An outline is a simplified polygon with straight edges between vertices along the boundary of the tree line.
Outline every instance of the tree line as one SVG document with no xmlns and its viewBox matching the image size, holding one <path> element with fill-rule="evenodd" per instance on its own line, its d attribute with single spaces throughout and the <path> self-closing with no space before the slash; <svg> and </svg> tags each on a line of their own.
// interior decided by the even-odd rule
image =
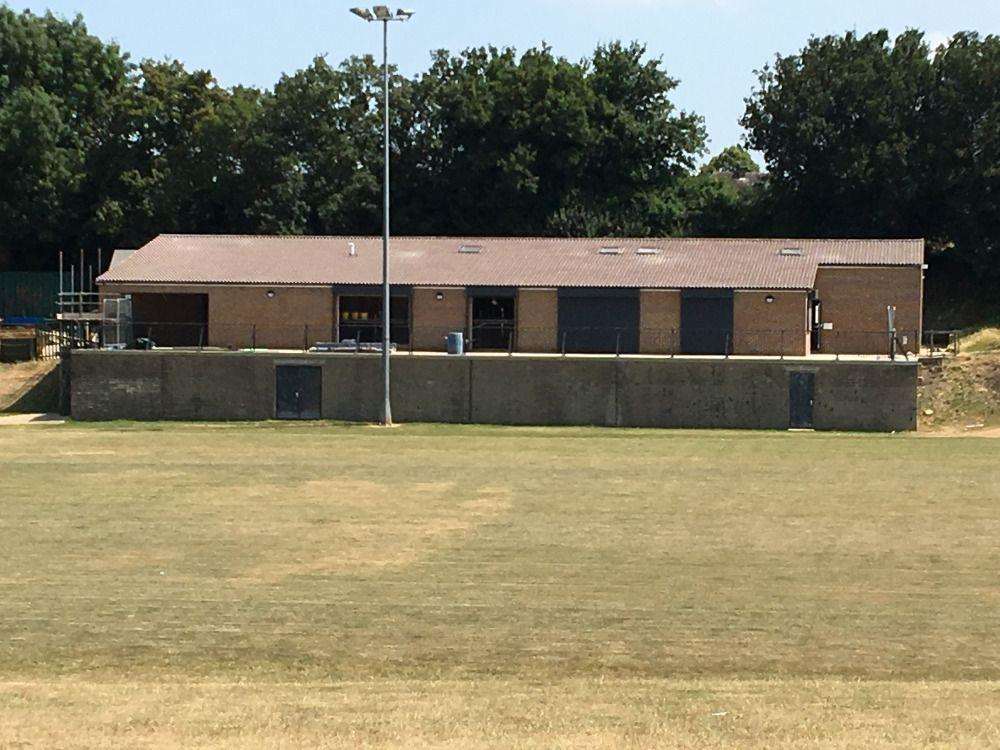
<svg viewBox="0 0 1000 750">
<path fill-rule="evenodd" d="M 703 118 L 677 108 L 671 98 L 678 83 L 638 42 L 601 44 L 589 58 L 571 62 L 544 45 L 519 54 L 511 48 L 471 48 L 456 54 L 436 50 L 427 69 L 411 77 L 392 72 L 393 231 L 402 234 L 493 235 L 626 235 L 926 237 L 943 293 L 989 305 L 1000 278 L 1000 38 L 962 32 L 934 51 L 919 30 L 894 38 L 883 32 L 811 38 L 798 54 L 777 57 L 761 69 L 745 103 L 745 140 L 708 160 Z M 59 250 L 136 247 L 162 232 L 315 234 L 378 234 L 381 221 L 381 69 L 370 56 L 352 57 L 336 65 L 319 56 L 305 69 L 284 76 L 270 89 L 219 86 L 209 71 L 189 71 L 177 60 L 132 60 L 126 52 L 89 34 L 83 21 L 0 8 L 0 266 L 21 269 L 53 268 Z M 761 174 L 748 149 L 762 153 L 767 174 Z"/>
</svg>

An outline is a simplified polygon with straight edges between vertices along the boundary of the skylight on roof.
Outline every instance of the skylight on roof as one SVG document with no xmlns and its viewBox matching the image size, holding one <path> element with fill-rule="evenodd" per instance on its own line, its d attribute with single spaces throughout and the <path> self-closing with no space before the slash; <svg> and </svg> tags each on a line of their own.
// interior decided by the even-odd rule
<svg viewBox="0 0 1000 750">
<path fill-rule="evenodd" d="M 622 247 L 601 247 L 598 254 L 607 255 L 618 255 L 622 254 Z"/>
<path fill-rule="evenodd" d="M 779 254 L 782 256 L 788 256 L 793 257 L 802 256 L 804 253 L 802 247 L 785 247 L 781 249 Z"/>
<path fill-rule="evenodd" d="M 481 252 L 483 246 L 475 245 L 466 245 L 464 244 L 459 247 L 459 253 L 477 254 Z"/>
<path fill-rule="evenodd" d="M 637 255 L 656 255 L 660 252 L 658 248 L 646 247 L 639 247 L 636 252 Z"/>
</svg>

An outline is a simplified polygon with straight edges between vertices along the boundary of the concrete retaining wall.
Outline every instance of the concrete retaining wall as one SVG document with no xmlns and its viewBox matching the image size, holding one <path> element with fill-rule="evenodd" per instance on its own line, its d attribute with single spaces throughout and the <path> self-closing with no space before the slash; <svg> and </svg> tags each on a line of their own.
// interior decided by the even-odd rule
<svg viewBox="0 0 1000 750">
<path fill-rule="evenodd" d="M 480 357 L 400 356 L 393 358 L 393 414 L 398 421 L 543 425 L 589 425 L 696 428 L 786 429 L 789 423 L 789 372 L 806 370 L 815 373 L 815 428 L 822 430 L 902 431 L 916 429 L 916 364 L 907 363 L 748 359 L 744 360 L 622 357 Z M 272 352 L 111 352 L 77 351 L 71 358 L 72 416 L 80 420 L 267 420 L 275 416 L 275 367 L 282 364 L 311 364 L 323 367 L 322 413 L 325 419 L 368 421 L 378 419 L 380 392 L 380 361 L 377 355 L 327 354 L 284 355 Z"/>
</svg>

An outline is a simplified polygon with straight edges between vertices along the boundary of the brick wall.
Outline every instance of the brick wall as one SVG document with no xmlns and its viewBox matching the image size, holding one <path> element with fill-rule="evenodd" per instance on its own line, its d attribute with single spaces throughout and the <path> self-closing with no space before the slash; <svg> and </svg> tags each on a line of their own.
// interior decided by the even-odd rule
<svg viewBox="0 0 1000 750">
<path fill-rule="evenodd" d="M 640 354 L 671 354 L 679 352 L 681 319 L 681 293 L 677 290 L 640 290 Z"/>
<path fill-rule="evenodd" d="M 209 301 L 209 336 L 213 346 L 248 347 L 254 334 L 258 348 L 299 349 L 324 341 L 332 341 L 334 336 L 334 296 L 329 287 L 217 287 L 212 289 Z M 266 296 L 269 290 L 274 292 L 273 299 Z"/>
<path fill-rule="evenodd" d="M 734 296 L 734 316 L 733 353 L 739 355 L 776 355 L 803 356 L 809 354 L 809 317 L 808 296 L 807 292 L 771 291 L 735 291 Z M 767 302 L 768 295 L 774 298 L 772 302 Z"/>
<path fill-rule="evenodd" d="M 132 294 L 155 293 L 186 294 L 207 294 L 209 299 L 209 328 L 207 346 L 228 348 L 249 348 L 255 341 L 258 348 L 301 349 L 306 345 L 311 346 L 320 341 L 331 341 L 334 335 L 334 297 L 330 287 L 279 287 L 188 285 L 105 285 L 101 290 L 102 294 Z M 266 297 L 269 290 L 274 292 L 274 298 Z"/>
<path fill-rule="evenodd" d="M 414 288 L 412 294 L 412 345 L 415 350 L 428 351 L 444 351 L 446 347 L 446 339 L 448 332 L 465 331 L 467 327 L 467 298 L 464 288 Z M 442 299 L 437 299 L 438 294 L 442 295 Z"/>
<path fill-rule="evenodd" d="M 822 320 L 833 325 L 833 330 L 821 332 L 821 353 L 888 353 L 887 324 L 887 306 L 895 305 L 897 309 L 896 324 L 898 335 L 908 337 L 903 351 L 918 352 L 922 323 L 922 287 L 923 271 L 920 267 L 822 267 L 818 270 L 816 284 L 817 297 L 822 302 Z"/>
<path fill-rule="evenodd" d="M 554 289 L 520 289 L 518 293 L 517 306 L 517 350 L 521 352 L 551 353 L 557 351 L 558 325 L 558 292 Z"/>
</svg>

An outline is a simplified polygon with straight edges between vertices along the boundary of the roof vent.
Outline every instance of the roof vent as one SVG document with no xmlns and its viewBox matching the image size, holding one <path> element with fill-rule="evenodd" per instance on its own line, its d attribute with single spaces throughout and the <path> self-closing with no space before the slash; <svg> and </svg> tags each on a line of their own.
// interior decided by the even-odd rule
<svg viewBox="0 0 1000 750">
<path fill-rule="evenodd" d="M 481 252 L 483 246 L 474 245 L 470 245 L 464 244 L 459 247 L 459 253 L 476 254 Z"/>
<path fill-rule="evenodd" d="M 349 246 L 349 257 L 356 257 L 357 253 L 356 243 L 350 241 Z"/>
<path fill-rule="evenodd" d="M 781 249 L 779 254 L 782 256 L 786 256 L 793 257 L 803 256 L 804 253 L 802 247 L 785 247 Z"/>
<path fill-rule="evenodd" d="M 660 252 L 658 248 L 646 247 L 639 247 L 636 252 L 637 255 L 656 255 Z"/>
<path fill-rule="evenodd" d="M 618 255 L 622 254 L 622 247 L 601 247 L 599 250 L 599 254 L 606 255 Z"/>
</svg>

